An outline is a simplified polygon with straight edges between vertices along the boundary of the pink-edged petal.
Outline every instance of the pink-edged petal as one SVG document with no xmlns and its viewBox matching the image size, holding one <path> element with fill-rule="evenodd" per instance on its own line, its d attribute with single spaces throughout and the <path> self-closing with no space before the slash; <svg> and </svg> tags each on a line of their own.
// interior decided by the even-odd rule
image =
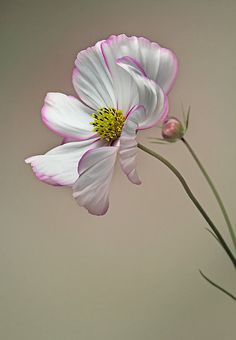
<svg viewBox="0 0 236 340">
<path fill-rule="evenodd" d="M 177 75 L 178 67 L 177 59 L 174 53 L 171 51 L 158 45 L 157 43 L 151 42 L 147 39 L 142 37 L 128 37 L 124 34 L 109 37 L 106 41 L 102 43 L 102 49 L 107 57 L 107 63 L 113 76 L 115 69 L 114 64 L 114 60 L 127 56 L 134 58 L 147 77 L 155 81 L 163 90 L 167 94 L 173 85 Z"/>
<path fill-rule="evenodd" d="M 122 169 L 127 176 L 130 181 L 135 184 L 142 184 L 138 176 L 136 169 L 137 161 L 136 162 L 137 148 L 137 144 L 136 137 L 140 122 L 144 121 L 146 116 L 146 109 L 142 106 L 137 106 L 129 115 L 124 125 L 120 139 L 119 159 Z"/>
<path fill-rule="evenodd" d="M 78 163 L 83 155 L 89 150 L 99 147 L 103 146 L 105 143 L 97 139 L 92 139 L 84 141 L 76 142 L 72 142 L 58 146 L 49 151 L 43 155 L 39 155 L 30 157 L 25 160 L 26 163 L 31 164 L 33 170 L 37 178 L 42 181 L 53 185 L 72 186 L 78 178 Z"/>
<path fill-rule="evenodd" d="M 41 111 L 42 115 L 42 119 L 46 126 L 54 132 L 66 138 L 78 140 L 83 140 L 95 137 L 96 135 L 93 131 L 93 126 L 89 123 L 94 120 L 91 115 L 93 111 L 77 99 L 74 97 L 70 96 L 60 93 L 48 93 L 45 99 L 45 103 Z"/>
<path fill-rule="evenodd" d="M 109 205 L 109 190 L 115 164 L 118 147 L 114 146 L 107 147 L 103 147 L 89 151 L 81 158 L 78 168 L 79 176 L 73 187 L 73 196 L 76 200 L 79 205 L 85 207 L 91 214 L 96 215 L 103 215 L 107 212 Z"/>
<path fill-rule="evenodd" d="M 165 48 L 161 48 L 159 67 L 158 72 L 154 79 L 157 83 L 163 90 L 167 95 L 171 90 L 176 80 L 176 79 L 178 72 L 178 61 L 176 55 L 170 50 Z"/>
<path fill-rule="evenodd" d="M 142 69 L 139 66 L 135 59 L 128 56 L 123 57 L 118 59 L 117 64 L 131 75 L 135 82 L 137 89 L 139 99 L 138 100 L 139 105 L 142 105 L 145 109 L 145 114 L 142 118 L 138 123 L 138 129 L 146 129 L 151 127 L 157 124 L 165 118 L 168 111 L 168 100 L 162 89 L 153 81 L 145 76 Z"/>
<path fill-rule="evenodd" d="M 137 104 L 137 91 L 133 79 L 128 73 L 123 70 L 116 64 L 117 54 L 119 54 L 118 46 L 115 44 L 110 44 L 111 40 L 109 39 L 101 43 L 101 48 L 103 53 L 104 59 L 106 62 L 107 68 L 109 69 L 113 82 L 114 91 L 116 100 L 116 107 L 123 111 L 124 116 L 126 116 L 130 109 Z"/>
<path fill-rule="evenodd" d="M 73 82 L 75 89 L 82 101 L 88 105 L 96 110 L 102 107 L 116 107 L 116 102 L 114 94 L 112 81 L 110 73 L 106 65 L 101 49 L 101 45 L 102 41 L 99 41 L 95 46 L 87 48 L 79 53 L 75 62 L 75 68 L 73 74 Z"/>
<path fill-rule="evenodd" d="M 65 139 L 64 137 L 61 143 L 62 144 L 66 144 L 66 143 L 78 141 L 77 139 L 69 137 L 65 137 Z"/>
</svg>

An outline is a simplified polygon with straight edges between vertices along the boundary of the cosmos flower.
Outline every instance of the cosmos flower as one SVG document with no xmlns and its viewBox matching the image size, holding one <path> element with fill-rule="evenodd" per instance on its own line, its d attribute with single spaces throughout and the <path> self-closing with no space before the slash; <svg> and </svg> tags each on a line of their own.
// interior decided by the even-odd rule
<svg viewBox="0 0 236 340">
<path fill-rule="evenodd" d="M 136 184 L 141 183 L 136 170 L 136 161 L 137 145 L 136 136 L 138 131 L 152 127 L 165 119 L 168 111 L 168 103 L 167 96 L 175 80 L 177 72 L 177 61 L 175 55 L 170 51 L 144 38 L 128 37 L 124 34 L 117 36 L 112 36 L 106 40 L 100 41 L 93 46 L 79 53 L 75 62 L 75 68 L 73 74 L 73 84 L 79 99 L 59 93 L 48 93 L 42 111 L 42 119 L 48 128 L 65 139 L 63 144 L 54 148 L 45 154 L 31 157 L 26 159 L 26 163 L 30 163 L 38 179 L 52 185 L 72 186 L 73 190 L 73 195 L 80 206 L 84 206 L 90 213 L 97 215 L 105 214 L 109 205 L 109 189 L 117 156 L 124 172 L 130 181 Z"/>
</svg>

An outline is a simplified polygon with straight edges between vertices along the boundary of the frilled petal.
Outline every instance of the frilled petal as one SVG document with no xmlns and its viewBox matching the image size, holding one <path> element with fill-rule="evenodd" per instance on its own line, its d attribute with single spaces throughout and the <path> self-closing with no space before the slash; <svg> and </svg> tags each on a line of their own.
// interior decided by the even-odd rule
<svg viewBox="0 0 236 340">
<path fill-rule="evenodd" d="M 165 48 L 160 47 L 157 43 L 151 42 L 147 39 L 142 37 L 128 37 L 124 34 L 116 36 L 111 36 L 110 38 L 103 42 L 101 46 L 107 61 L 108 66 L 110 69 L 112 76 L 117 78 L 115 64 L 114 66 L 114 61 L 124 56 L 128 56 L 135 59 L 145 75 L 156 82 L 163 90 L 167 95 L 173 85 L 177 75 L 178 67 L 177 58 L 173 52 Z M 118 93 L 120 99 L 122 92 L 122 88 Z M 122 79 L 118 80 L 118 85 Z"/>
<path fill-rule="evenodd" d="M 163 119 L 168 111 L 168 100 L 162 89 L 153 81 L 146 77 L 142 69 L 134 58 L 127 56 L 117 60 L 117 64 L 129 73 L 135 81 L 139 95 L 139 105 L 131 111 L 126 119 L 120 139 L 120 163 L 123 170 L 131 182 L 135 184 L 140 184 L 141 182 L 137 174 L 136 167 L 137 144 L 136 135 L 138 130 L 152 127 Z"/>
<path fill-rule="evenodd" d="M 73 82 L 75 89 L 82 101 L 86 103 L 89 106 L 96 110 L 102 107 L 116 107 L 116 103 L 111 76 L 109 71 L 107 67 L 100 47 L 102 42 L 98 42 L 95 46 L 87 48 L 87 49 L 79 53 L 75 62 L 75 68 L 73 74 Z"/>
<path fill-rule="evenodd" d="M 60 93 L 48 93 L 45 99 L 45 103 L 41 111 L 42 115 L 42 119 L 46 126 L 54 132 L 66 138 L 77 140 L 82 140 L 95 137 L 97 135 L 92 131 L 93 127 L 90 123 L 93 119 L 91 115 L 93 111 L 77 99 L 74 97 L 70 96 Z"/>
<path fill-rule="evenodd" d="M 127 176 L 130 181 L 135 184 L 142 184 L 138 176 L 136 169 L 137 142 L 136 139 L 137 132 L 140 122 L 145 121 L 146 113 L 146 109 L 142 106 L 138 106 L 132 110 L 129 115 L 125 122 L 120 139 L 120 143 L 119 158 L 122 169 Z"/>
<path fill-rule="evenodd" d="M 31 164 L 33 170 L 38 179 L 49 184 L 55 185 L 70 186 L 74 184 L 78 177 L 78 163 L 83 155 L 89 150 L 99 147 L 103 146 L 105 143 L 97 139 L 92 139 L 84 141 L 67 143 L 54 148 L 43 155 L 39 155 L 27 158 L 24 162 Z"/>
<path fill-rule="evenodd" d="M 161 88 L 153 81 L 145 76 L 142 69 L 138 63 L 135 59 L 128 56 L 124 56 L 124 57 L 117 59 L 117 64 L 122 68 L 128 73 L 129 73 L 134 80 L 137 88 L 138 94 L 139 99 L 138 100 L 139 105 L 142 105 L 145 109 L 145 114 L 142 118 L 138 123 L 138 129 L 144 129 L 149 128 L 157 124 L 166 117 L 168 110 L 168 99 Z"/>
<path fill-rule="evenodd" d="M 116 64 L 117 55 L 119 55 L 119 51 L 116 49 L 120 47 L 112 44 L 110 38 L 101 44 L 101 47 L 106 64 L 109 71 L 111 75 L 113 82 L 114 91 L 116 100 L 116 107 L 123 111 L 125 117 L 131 109 L 136 105 L 138 101 L 136 87 L 133 78 Z"/>
<path fill-rule="evenodd" d="M 113 173 L 117 152 L 118 148 L 115 146 L 111 146 L 107 147 L 103 147 L 93 150 L 87 152 L 81 159 L 78 167 L 79 177 L 75 183 L 73 187 L 73 195 L 77 202 L 80 206 L 84 206 L 91 214 L 98 215 L 102 215 L 106 213 L 108 209 L 109 205 L 109 189 Z"/>
<path fill-rule="evenodd" d="M 175 82 L 177 76 L 178 70 L 178 63 L 176 55 L 170 50 L 165 48 L 161 48 L 160 55 L 159 69 L 154 79 L 158 85 L 162 88 L 165 93 L 168 94 L 171 90 Z"/>
</svg>

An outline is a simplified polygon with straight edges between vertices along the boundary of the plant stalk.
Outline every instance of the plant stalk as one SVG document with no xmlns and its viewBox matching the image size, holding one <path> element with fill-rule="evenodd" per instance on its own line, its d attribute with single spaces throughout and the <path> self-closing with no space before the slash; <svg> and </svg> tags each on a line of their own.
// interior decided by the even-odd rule
<svg viewBox="0 0 236 340">
<path fill-rule="evenodd" d="M 165 158 L 158 154 L 154 151 L 139 143 L 138 142 L 138 147 L 145 152 L 149 154 L 159 160 L 169 168 L 175 175 L 178 178 L 187 194 L 197 208 L 217 237 L 221 245 L 224 249 L 233 264 L 235 269 L 236 269 L 236 259 L 225 241 L 223 237 L 215 225 L 207 214 L 194 195 L 190 189 L 187 183 L 183 177 L 177 169 L 168 161 Z"/>
<path fill-rule="evenodd" d="M 202 173 L 209 185 L 218 203 L 223 215 L 229 231 L 235 249 L 236 251 L 236 237 L 231 223 L 229 217 L 225 208 L 222 200 L 218 192 L 209 175 L 208 174 L 200 161 L 190 145 L 184 138 L 181 138 L 182 142 L 183 142 L 194 159 L 199 167 Z"/>
</svg>

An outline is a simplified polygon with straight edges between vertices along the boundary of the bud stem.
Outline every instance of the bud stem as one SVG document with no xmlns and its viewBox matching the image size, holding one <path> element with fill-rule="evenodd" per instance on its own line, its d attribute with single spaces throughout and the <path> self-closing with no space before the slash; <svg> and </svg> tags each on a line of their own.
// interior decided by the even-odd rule
<svg viewBox="0 0 236 340">
<path fill-rule="evenodd" d="M 208 174 L 200 161 L 196 155 L 192 148 L 187 141 L 183 138 L 181 138 L 182 141 L 185 145 L 196 162 L 200 169 L 203 175 L 207 181 L 218 203 L 223 215 L 229 231 L 235 250 L 236 248 L 236 237 L 233 228 L 226 210 L 218 192 L 216 188 Z"/>
<path fill-rule="evenodd" d="M 142 150 L 159 160 L 169 168 L 176 176 L 178 178 L 187 194 L 197 208 L 211 228 L 217 237 L 221 245 L 224 249 L 233 264 L 235 269 L 236 269 L 236 259 L 219 231 L 205 211 L 196 198 L 193 194 L 184 178 L 183 177 L 177 169 L 168 161 L 163 157 L 152 150 L 139 143 L 138 142 L 138 147 Z"/>
</svg>

